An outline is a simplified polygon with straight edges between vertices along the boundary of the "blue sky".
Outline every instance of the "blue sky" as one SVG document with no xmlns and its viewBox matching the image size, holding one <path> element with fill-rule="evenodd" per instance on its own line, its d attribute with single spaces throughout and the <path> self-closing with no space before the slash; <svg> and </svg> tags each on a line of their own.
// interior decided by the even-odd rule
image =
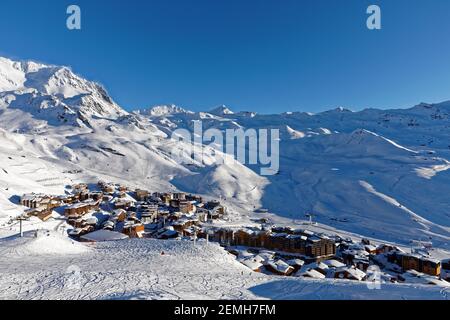
<svg viewBox="0 0 450 320">
<path fill-rule="evenodd" d="M 0 55 L 20 59 L 31 59 L 54 64 L 70 65 L 75 72 L 104 84 L 115 100 L 127 109 L 172 103 L 194 110 L 207 110 L 223 103 L 236 110 L 250 110 L 265 113 L 275 113 L 287 111 L 308 111 L 315 112 L 341 106 L 357 110 L 367 107 L 408 107 L 420 102 L 437 102 L 450 99 L 450 0 L 392 0 L 388 1 L 342 0 L 163 0 L 155 1 L 129 0 L 125 1 L 95 0 L 42 0 L 38 1 L 2 0 L 0 6 Z M 82 10 L 82 31 L 70 31 L 66 29 L 66 9 L 69 4 L 78 4 Z M 379 4 L 382 10 L 382 31 L 371 31 L 366 28 L 366 8 L 371 4 Z"/>
</svg>

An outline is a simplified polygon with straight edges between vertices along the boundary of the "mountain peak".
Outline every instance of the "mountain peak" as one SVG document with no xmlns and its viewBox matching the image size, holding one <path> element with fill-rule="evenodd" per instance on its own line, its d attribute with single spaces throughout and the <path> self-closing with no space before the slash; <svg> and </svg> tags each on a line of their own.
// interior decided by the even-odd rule
<svg viewBox="0 0 450 320">
<path fill-rule="evenodd" d="M 232 115 L 235 113 L 227 107 L 228 106 L 222 105 L 215 108 L 208 112 L 209 113 L 215 115 L 221 116 L 226 115 Z"/>
<path fill-rule="evenodd" d="M 65 119 L 63 115 L 80 113 L 84 116 L 92 116 L 112 118 L 116 118 L 127 114 L 124 110 L 117 105 L 108 94 L 106 90 L 98 83 L 89 81 L 79 76 L 72 72 L 71 68 L 63 66 L 46 65 L 31 61 L 15 61 L 5 58 L 0 58 L 0 94 L 7 92 L 15 96 L 12 103 L 8 106 L 28 112 L 40 118 L 54 122 L 54 116 L 58 119 Z M 23 101 L 28 101 L 26 109 L 22 104 Z M 35 93 L 30 95 L 30 91 Z M 41 113 L 45 109 L 44 115 Z"/>
<path fill-rule="evenodd" d="M 177 114 L 192 113 L 192 112 L 172 104 L 173 105 L 165 105 L 155 106 L 148 109 L 146 109 L 136 110 L 135 113 L 146 116 L 160 117 L 170 115 Z"/>
</svg>

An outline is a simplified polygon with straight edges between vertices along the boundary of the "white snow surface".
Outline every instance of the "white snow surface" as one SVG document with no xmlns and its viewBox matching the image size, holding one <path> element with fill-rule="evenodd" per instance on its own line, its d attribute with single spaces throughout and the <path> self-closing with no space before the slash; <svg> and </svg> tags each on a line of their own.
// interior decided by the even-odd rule
<svg viewBox="0 0 450 320">
<path fill-rule="evenodd" d="M 412 240 L 430 241 L 443 258 L 448 257 L 450 249 L 450 103 L 432 104 L 423 103 L 410 109 L 377 110 L 371 109 L 355 112 L 341 108 L 317 114 L 295 112 L 272 115 L 262 115 L 250 112 L 234 113 L 224 105 L 210 112 L 191 112 L 173 105 L 128 113 L 115 103 L 102 86 L 78 76 L 68 68 L 0 58 L 0 235 L 2 248 L 17 247 L 19 251 L 39 253 L 39 245 L 25 244 L 12 238 L 18 231 L 18 223 L 10 221 L 26 209 L 18 205 L 18 196 L 32 191 L 64 195 L 66 186 L 78 182 L 95 183 L 102 180 L 155 191 L 170 191 L 181 190 L 199 194 L 208 199 L 222 199 L 231 212 L 225 225 L 236 227 L 251 224 L 252 219 L 266 217 L 276 224 L 298 226 L 304 223 L 306 213 L 312 213 L 320 231 L 393 243 L 408 247 Z M 203 276 L 194 254 L 184 255 L 189 244 L 127 241 L 95 245 L 94 252 L 79 253 L 80 257 L 67 260 L 57 248 L 50 259 L 35 257 L 29 259 L 20 254 L 0 258 L 1 281 L 0 288 L 10 288 L 2 293 L 5 297 L 38 298 L 123 298 L 127 297 L 200 298 L 210 297 L 239 298 L 258 297 L 269 298 L 341 298 L 388 297 L 375 291 L 365 292 L 363 284 L 272 278 L 259 275 L 239 276 L 244 269 L 216 247 L 211 254 L 227 261 L 218 274 L 206 270 Z M 239 163 L 217 164 L 211 156 L 203 163 L 180 164 L 171 157 L 172 147 L 188 146 L 171 138 L 172 131 L 180 128 L 192 131 L 194 121 L 202 121 L 203 129 L 280 129 L 280 173 L 274 176 L 260 177 L 258 166 L 247 166 Z M 103 290 L 91 290 L 93 285 L 86 282 L 82 292 L 58 293 L 68 261 L 79 264 L 91 281 L 100 283 Z M 195 276 L 187 283 L 181 276 L 158 269 L 156 262 L 161 258 L 151 250 L 173 250 L 173 256 L 182 256 L 178 272 L 187 277 L 192 271 Z M 392 298 L 441 297 L 438 289 L 387 285 Z M 62 222 L 54 217 L 45 223 L 33 220 L 24 224 L 25 232 L 42 228 L 61 233 Z M 142 278 L 143 289 L 121 295 L 119 284 L 113 285 L 113 278 L 132 285 L 136 278 Z M 30 292 L 9 284 L 22 279 L 39 282 Z M 133 259 L 142 259 L 133 275 L 127 276 L 125 271 Z M 155 267 L 163 280 L 155 284 L 149 256 L 155 258 Z M 94 256 L 105 262 L 94 267 L 90 261 Z M 229 282 L 222 296 L 217 288 Z M 189 295 L 188 286 L 195 286 L 195 295 Z M 148 253 L 148 257 L 135 256 L 131 252 Z M 268 209 L 269 213 L 255 213 L 258 208 Z M 117 269 L 111 270 L 112 261 L 117 261 Z M 206 256 L 200 255 L 198 263 L 206 261 Z"/>
<path fill-rule="evenodd" d="M 270 276 L 252 272 L 219 246 L 214 244 L 198 243 L 195 247 L 192 242 L 166 241 L 134 239 L 115 242 L 98 243 L 90 247 L 88 252 L 73 256 L 62 255 L 28 256 L 13 255 L 9 256 L 0 255 L 0 299 L 191 299 L 199 300 L 212 299 L 387 299 L 446 299 L 448 292 L 440 287 L 415 285 L 382 285 L 382 290 L 370 290 L 365 283 L 327 280 L 317 281 L 299 278 Z"/>
</svg>

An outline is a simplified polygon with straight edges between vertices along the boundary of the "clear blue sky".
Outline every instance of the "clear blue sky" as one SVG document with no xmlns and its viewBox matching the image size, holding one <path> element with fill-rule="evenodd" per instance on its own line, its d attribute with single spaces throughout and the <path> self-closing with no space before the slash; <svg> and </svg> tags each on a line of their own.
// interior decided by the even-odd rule
<svg viewBox="0 0 450 320">
<path fill-rule="evenodd" d="M 102 0 L 0 0 L 0 55 L 21 59 L 32 59 L 48 63 L 70 65 L 76 73 L 104 84 L 115 100 L 128 109 L 168 103 L 174 103 L 194 110 L 209 109 L 223 103 L 236 110 L 253 110 L 263 113 L 290 111 L 319 111 L 340 106 L 361 109 L 367 107 L 407 107 L 423 101 L 434 102 L 450 99 L 450 1 L 446 0 L 309 0 L 163 0 L 155 1 L 133 0 L 122 1 Z M 382 9 L 382 31 L 371 31 L 366 28 L 366 9 L 369 4 L 379 4 Z M 78 4 L 82 10 L 82 31 L 70 31 L 66 29 L 66 9 L 69 4 Z"/>
</svg>

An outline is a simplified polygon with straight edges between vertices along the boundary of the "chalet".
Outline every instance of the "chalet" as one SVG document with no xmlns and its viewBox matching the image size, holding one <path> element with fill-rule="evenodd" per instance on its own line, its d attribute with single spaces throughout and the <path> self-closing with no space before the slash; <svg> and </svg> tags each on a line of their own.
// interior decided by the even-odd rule
<svg viewBox="0 0 450 320">
<path fill-rule="evenodd" d="M 365 251 L 369 253 L 370 254 L 377 254 L 377 247 L 376 247 L 372 245 L 368 244 L 369 245 L 364 245 L 364 247 Z"/>
<path fill-rule="evenodd" d="M 81 218 L 69 218 L 67 222 L 69 222 L 67 223 L 75 228 L 83 228 L 87 226 L 86 221 Z"/>
<path fill-rule="evenodd" d="M 106 184 L 106 182 L 102 180 L 100 180 L 97 182 L 97 186 L 100 188 L 103 188 Z"/>
<path fill-rule="evenodd" d="M 38 218 L 44 222 L 49 220 L 52 216 L 53 212 L 51 209 L 45 209 L 47 210 L 43 210 L 36 215 Z"/>
<path fill-rule="evenodd" d="M 274 233 L 278 233 L 293 234 L 293 232 L 292 228 L 288 227 L 282 227 L 276 226 L 272 227 L 272 229 L 273 234 Z"/>
<path fill-rule="evenodd" d="M 207 222 L 208 221 L 208 217 L 209 211 L 201 207 L 197 207 L 196 210 L 196 214 L 198 219 L 203 222 Z"/>
<path fill-rule="evenodd" d="M 364 249 L 360 248 L 356 245 L 352 246 L 348 249 L 344 250 L 340 253 L 344 263 L 348 265 L 353 265 L 355 260 L 360 260 L 368 258 L 369 255 Z"/>
<path fill-rule="evenodd" d="M 209 218 L 212 219 L 218 219 L 224 215 L 226 214 L 226 209 L 225 207 L 221 205 L 219 201 L 210 201 L 205 206 L 204 205 L 205 209 L 209 210 Z"/>
<path fill-rule="evenodd" d="M 314 269 L 310 269 L 300 274 L 300 276 L 308 278 L 319 279 L 325 279 L 325 275 L 324 275 L 316 270 Z"/>
<path fill-rule="evenodd" d="M 212 209 L 213 209 L 221 205 L 221 203 L 220 202 L 216 200 L 213 200 L 206 203 L 206 208 L 211 210 Z"/>
<path fill-rule="evenodd" d="M 307 269 L 313 269 L 319 272 L 325 276 L 328 274 L 329 269 L 330 269 L 328 265 L 322 262 L 315 262 L 317 263 L 313 263 L 307 266 L 306 265 Z"/>
<path fill-rule="evenodd" d="M 186 214 L 186 213 L 190 213 L 195 212 L 195 207 L 191 201 L 179 201 L 178 205 L 179 211 Z"/>
<path fill-rule="evenodd" d="M 35 193 L 31 194 L 26 194 L 21 197 L 20 203 L 24 206 L 32 209 L 41 208 L 45 208 L 50 209 L 55 208 L 60 206 L 60 202 L 57 197 L 47 196 L 49 195 L 37 194 L 33 194 Z"/>
<path fill-rule="evenodd" d="M 322 262 L 327 265 L 330 268 L 340 268 L 345 267 L 345 264 L 335 259 L 330 259 Z"/>
<path fill-rule="evenodd" d="M 255 272 L 261 272 L 263 267 L 263 263 L 257 259 L 250 257 L 252 258 L 248 258 L 239 260 L 240 264 L 241 263 L 250 269 Z"/>
<path fill-rule="evenodd" d="M 179 235 L 179 233 L 172 228 L 174 227 L 167 227 L 158 232 L 158 233 L 157 237 L 160 239 L 170 239 L 177 238 Z"/>
<path fill-rule="evenodd" d="M 44 222 L 49 220 L 52 217 L 53 211 L 52 209 L 48 209 L 44 207 L 39 207 L 37 208 L 30 209 L 26 211 L 25 210 L 25 215 L 28 217 L 34 216 L 37 217 Z"/>
<path fill-rule="evenodd" d="M 98 201 L 89 201 L 87 202 L 82 202 L 71 205 L 65 208 L 64 213 L 66 217 L 72 216 L 82 216 L 86 214 L 91 211 L 98 210 L 100 202 Z"/>
<path fill-rule="evenodd" d="M 277 233 L 273 234 L 270 234 L 267 240 L 266 245 L 269 249 L 281 251 L 290 247 L 289 243 L 289 239 L 287 238 L 287 234 L 283 233 Z"/>
<path fill-rule="evenodd" d="M 179 208 L 180 200 L 175 199 L 171 199 L 170 201 L 169 199 L 169 206 L 175 209 L 178 209 Z"/>
<path fill-rule="evenodd" d="M 251 244 L 254 244 L 252 243 L 253 231 L 249 229 L 241 229 L 237 231 L 232 235 L 232 244 L 236 246 L 246 246 L 259 247 Z"/>
<path fill-rule="evenodd" d="M 233 230 L 225 228 L 221 228 L 216 230 L 215 231 L 212 235 L 211 240 L 219 242 L 222 245 L 231 245 L 234 241 L 234 234 Z"/>
<path fill-rule="evenodd" d="M 392 245 L 384 244 L 380 244 L 376 249 L 376 254 L 386 254 L 391 252 L 400 251 L 402 251 L 397 247 Z"/>
<path fill-rule="evenodd" d="M 69 235 L 73 237 L 78 238 L 84 235 L 94 231 L 94 228 L 91 226 L 86 226 L 84 227 L 76 228 L 70 231 L 69 234 Z"/>
<path fill-rule="evenodd" d="M 299 235 L 283 233 L 270 233 L 269 231 L 257 230 L 247 228 L 238 230 L 232 233 L 231 237 L 228 235 L 226 240 L 232 245 L 241 246 L 245 246 L 257 248 L 263 248 L 285 252 L 299 254 L 312 257 L 323 257 L 334 256 L 336 253 L 336 247 L 334 241 L 327 237 L 322 235 L 316 235 L 314 234 L 310 237 Z"/>
<path fill-rule="evenodd" d="M 294 271 L 294 268 L 282 260 L 278 260 L 276 261 L 272 261 L 268 262 L 265 266 L 266 269 L 273 273 L 278 275 L 287 276 L 291 275 Z"/>
<path fill-rule="evenodd" d="M 362 257 L 358 256 L 353 259 L 353 265 L 358 269 L 366 272 L 370 265 L 369 257 L 365 256 L 366 257 Z"/>
<path fill-rule="evenodd" d="M 158 217 L 168 218 L 170 214 L 170 210 L 161 208 L 158 208 Z"/>
<path fill-rule="evenodd" d="M 197 235 L 196 233 L 196 229 L 195 229 L 191 227 L 187 228 L 186 228 L 179 231 L 180 232 L 182 236 L 187 237 L 192 237 Z"/>
<path fill-rule="evenodd" d="M 294 272 L 297 272 L 303 266 L 305 262 L 303 260 L 297 259 L 290 259 L 292 260 L 288 260 L 287 262 L 290 266 L 294 268 Z"/>
<path fill-rule="evenodd" d="M 89 199 L 89 192 L 88 190 L 84 190 L 82 191 L 78 193 L 77 192 L 78 200 L 80 201 L 84 201 Z"/>
<path fill-rule="evenodd" d="M 388 262 L 392 264 L 395 264 L 401 266 L 402 262 L 401 261 L 402 257 L 400 256 L 406 252 L 403 251 L 398 251 L 394 250 L 396 251 L 391 251 L 385 254 L 386 257 Z"/>
<path fill-rule="evenodd" d="M 308 237 L 307 243 L 308 243 L 306 247 L 306 255 L 314 257 L 319 257 L 332 256 L 336 254 L 336 247 L 334 241 L 333 242 L 330 238 L 323 236 L 314 236 L 309 238 Z"/>
<path fill-rule="evenodd" d="M 89 192 L 88 197 L 88 199 L 91 199 L 95 201 L 101 201 L 103 200 L 103 196 L 104 196 L 102 192 Z"/>
<path fill-rule="evenodd" d="M 141 208 L 141 218 L 144 223 L 151 223 L 155 221 L 157 219 L 158 215 L 158 205 L 142 205 Z"/>
<path fill-rule="evenodd" d="M 200 196 L 189 194 L 190 195 L 186 195 L 185 198 L 188 201 L 193 201 L 198 204 L 202 203 L 203 201 L 202 197 Z"/>
<path fill-rule="evenodd" d="M 122 232 L 131 238 L 143 238 L 143 235 L 145 231 L 144 225 L 139 223 L 138 224 L 134 223 L 126 223 L 123 228 Z"/>
<path fill-rule="evenodd" d="M 58 196 L 57 199 L 61 204 L 62 205 L 66 204 L 64 205 L 75 203 L 73 202 L 78 201 L 78 196 L 73 194 L 68 194 L 70 195 Z"/>
<path fill-rule="evenodd" d="M 351 280 L 362 281 L 366 278 L 366 274 L 362 271 L 356 268 L 352 267 L 342 267 L 335 270 L 334 274 L 334 278 L 339 279 L 347 279 Z"/>
<path fill-rule="evenodd" d="M 74 185 L 73 184 L 72 188 L 75 192 L 79 193 L 85 191 L 89 190 L 88 189 L 88 185 L 83 183 L 78 184 Z"/>
<path fill-rule="evenodd" d="M 441 270 L 441 262 L 437 260 L 426 257 L 416 254 L 411 254 L 403 253 L 399 255 L 401 266 L 403 270 L 413 270 L 434 276 L 440 276 Z"/>
<path fill-rule="evenodd" d="M 174 200 L 186 200 L 186 193 L 173 193 L 173 195 L 172 195 Z"/>
<path fill-rule="evenodd" d="M 115 209 L 125 209 L 125 210 L 130 208 L 133 204 L 133 202 L 129 200 L 125 199 L 116 199 L 115 204 L 114 202 Z"/>
<path fill-rule="evenodd" d="M 198 225 L 199 221 L 197 219 L 193 219 L 183 218 L 175 222 L 173 225 L 174 230 L 180 232 L 184 229 L 188 228 L 192 226 Z"/>
<path fill-rule="evenodd" d="M 104 193 L 108 194 L 112 194 L 116 191 L 116 187 L 112 184 L 104 184 L 101 188 Z"/>
<path fill-rule="evenodd" d="M 128 221 L 139 221 L 139 218 L 138 220 L 136 212 L 131 211 L 127 211 L 126 216 Z"/>
<path fill-rule="evenodd" d="M 149 199 L 150 195 L 149 191 L 145 190 L 137 189 L 136 192 L 136 199 L 139 201 L 147 201 Z"/>
<path fill-rule="evenodd" d="M 127 216 L 127 212 L 123 209 L 118 209 L 114 210 L 111 216 L 112 220 L 115 220 L 117 222 L 121 222 L 125 221 L 125 220 Z"/>
<path fill-rule="evenodd" d="M 440 276 L 441 272 L 441 262 L 437 260 L 430 258 L 423 258 L 422 261 L 422 272 L 429 275 L 436 276 Z"/>
<path fill-rule="evenodd" d="M 171 200 L 173 200 L 173 195 L 169 193 L 164 193 L 166 194 L 161 194 L 160 199 L 161 199 L 163 204 L 169 205 Z"/>
<path fill-rule="evenodd" d="M 166 219 L 172 222 L 177 221 L 182 218 L 183 214 L 182 213 L 177 211 L 178 212 L 173 212 L 168 215 Z"/>
</svg>

